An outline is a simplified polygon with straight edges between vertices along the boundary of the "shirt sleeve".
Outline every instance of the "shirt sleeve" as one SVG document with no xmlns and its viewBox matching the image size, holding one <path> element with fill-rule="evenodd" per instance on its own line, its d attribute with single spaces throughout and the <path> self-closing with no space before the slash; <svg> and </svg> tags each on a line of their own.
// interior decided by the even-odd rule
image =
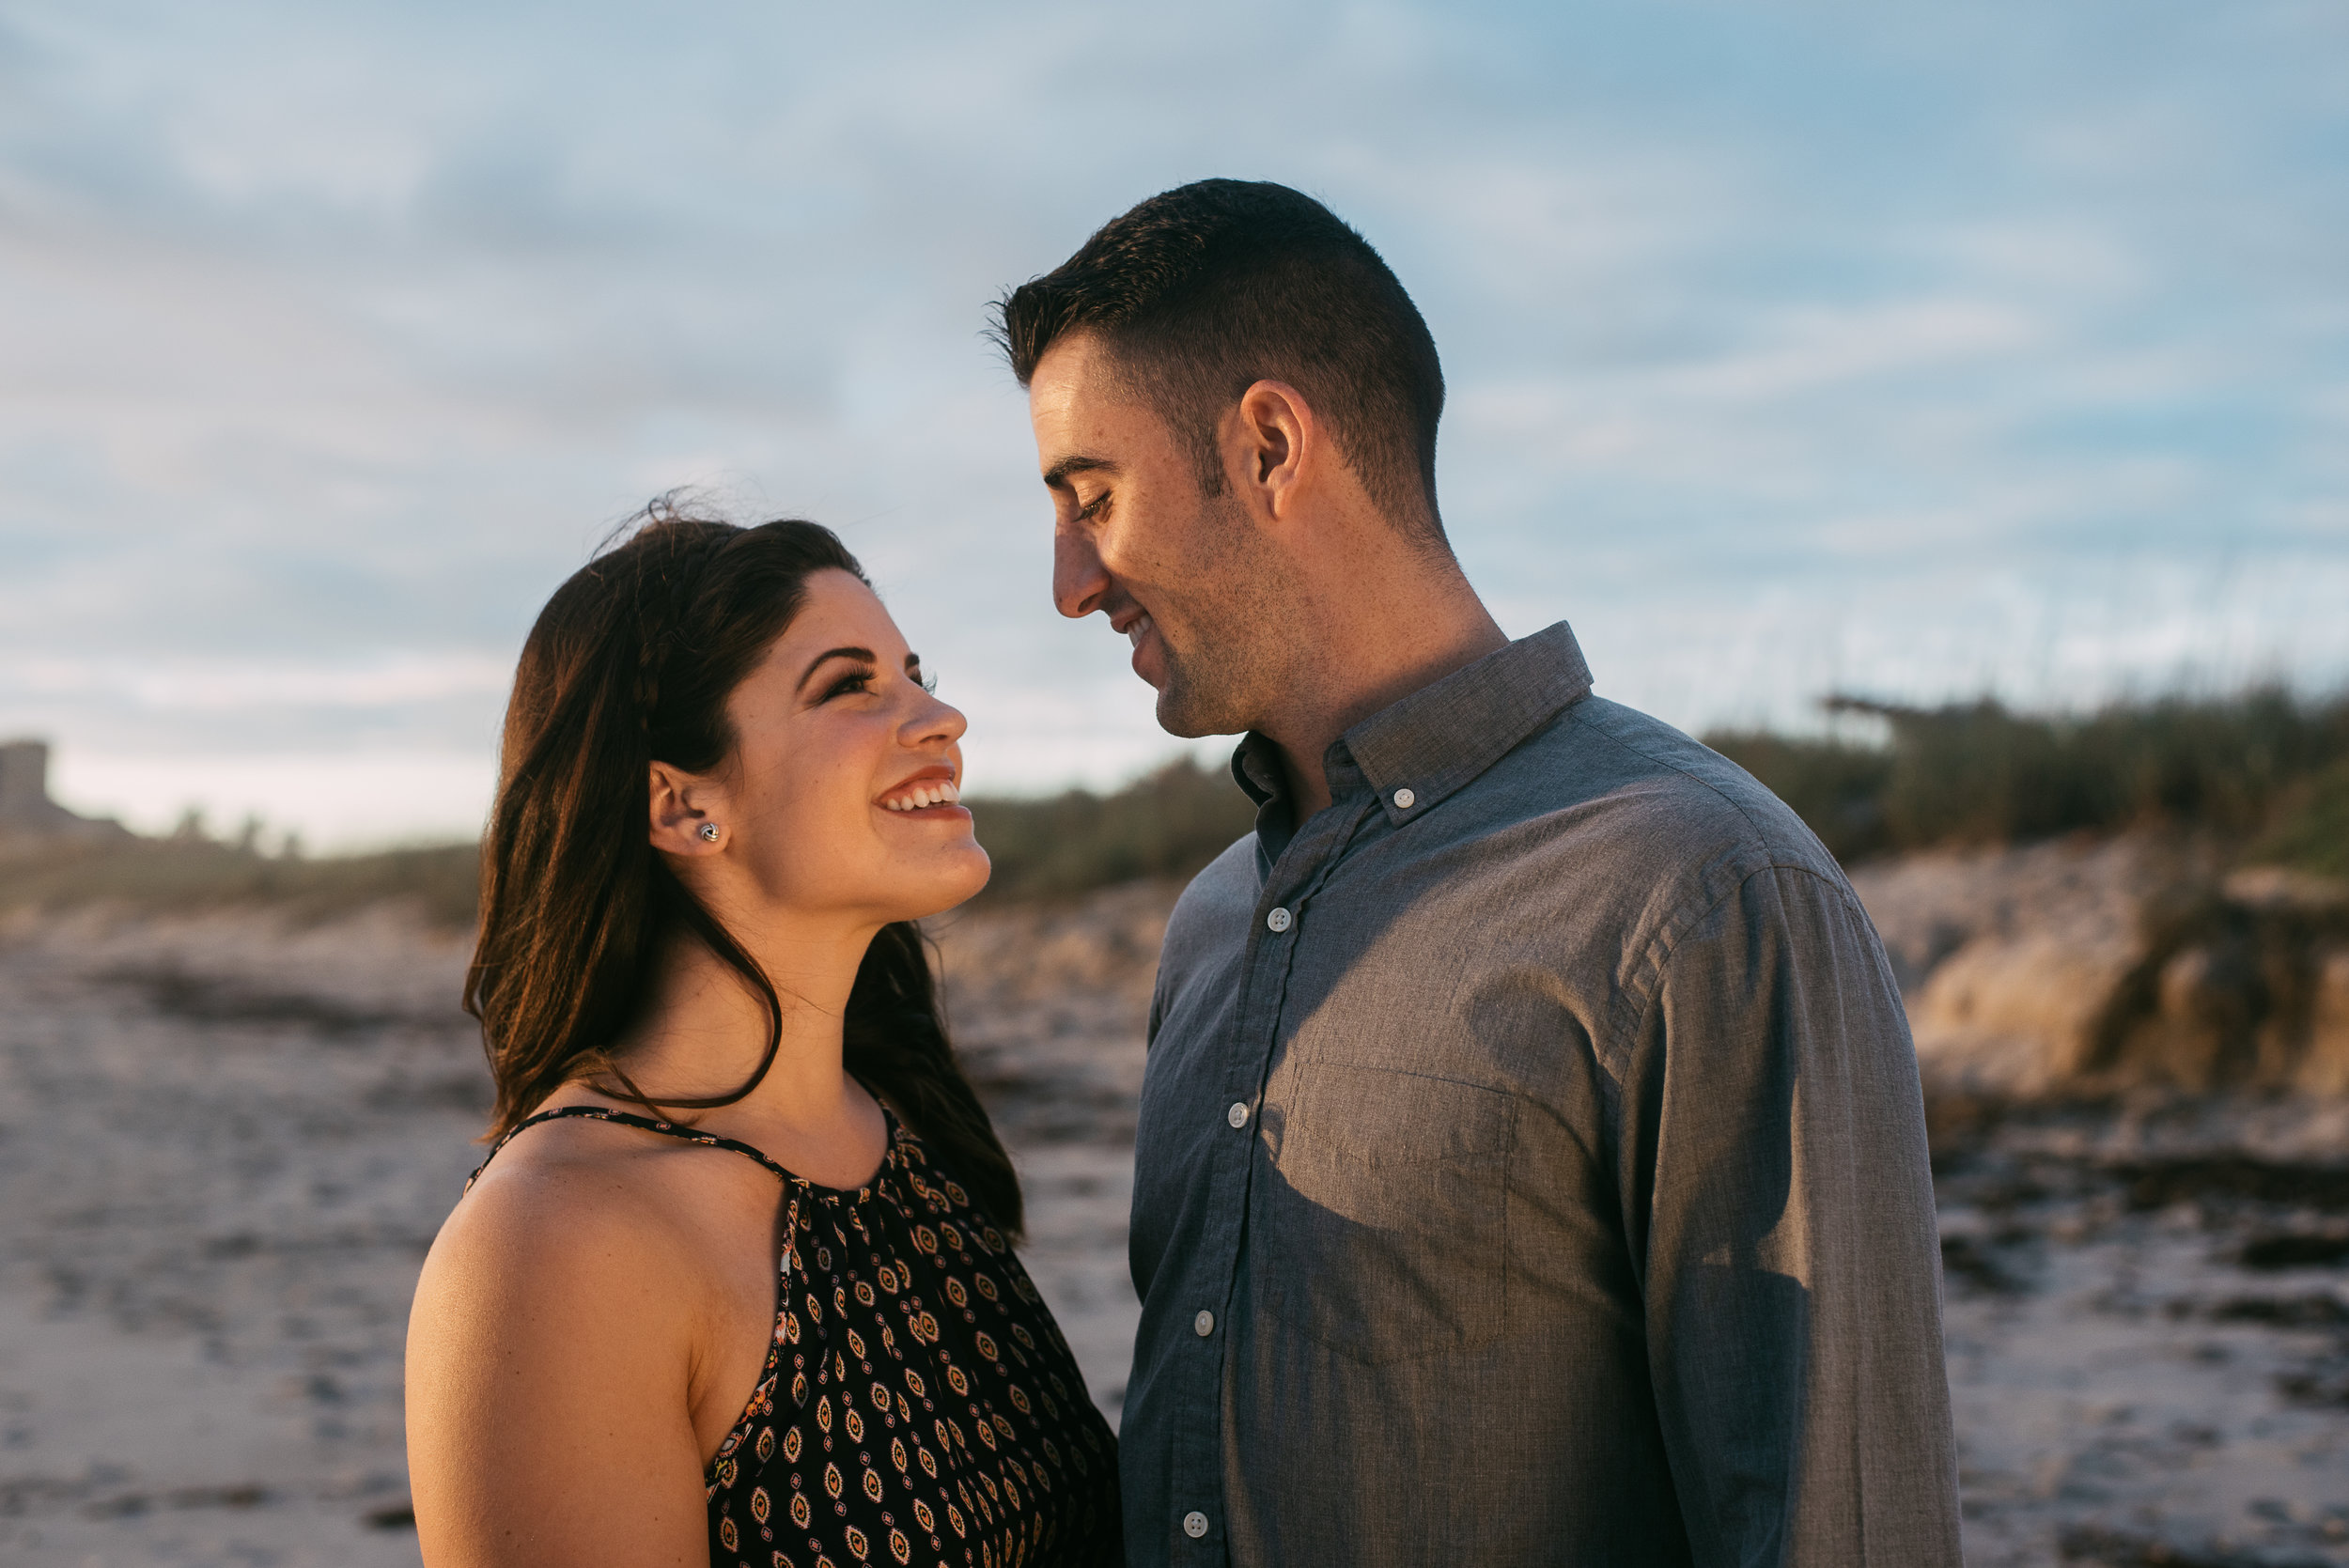
<svg viewBox="0 0 2349 1568">
<path fill-rule="evenodd" d="M 1618 1148 L 1627 1237 L 1641 1276 L 1650 1369 L 1666 1451 L 1694 1560 L 1698 1564 L 1958 1565 L 1955 1460 L 1941 1338 L 1937 1238 L 1918 1071 L 1901 1000 L 1873 927 L 1846 886 L 1810 870 L 1773 865 L 1756 872 L 1670 941 L 1625 1068 Z"/>
</svg>

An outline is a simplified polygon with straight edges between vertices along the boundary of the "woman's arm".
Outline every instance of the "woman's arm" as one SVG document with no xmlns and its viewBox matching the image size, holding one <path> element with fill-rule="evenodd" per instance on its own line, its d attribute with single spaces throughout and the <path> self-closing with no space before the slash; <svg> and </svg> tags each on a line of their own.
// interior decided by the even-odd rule
<svg viewBox="0 0 2349 1568">
<path fill-rule="evenodd" d="M 443 1229 L 425 1265 L 412 1314 L 407 1360 L 409 1461 L 423 1556 L 429 1568 L 699 1568 L 708 1560 L 703 1466 L 690 1409 L 700 1269 L 646 1194 L 588 1169 L 514 1162 L 487 1173 Z"/>
</svg>

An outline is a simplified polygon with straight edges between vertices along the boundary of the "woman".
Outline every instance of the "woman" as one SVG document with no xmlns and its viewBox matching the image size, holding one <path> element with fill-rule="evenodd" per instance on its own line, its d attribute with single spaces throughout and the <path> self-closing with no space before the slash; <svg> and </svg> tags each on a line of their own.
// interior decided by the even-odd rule
<svg viewBox="0 0 2349 1568">
<path fill-rule="evenodd" d="M 557 590 L 525 644 L 503 736 L 503 780 L 484 853 L 482 928 L 466 1002 L 482 1021 L 497 1091 L 493 1151 L 431 1249 L 413 1306 L 407 1376 L 411 1464 L 424 1556 L 431 1566 L 1095 1564 L 1118 1558 L 1114 1445 L 1050 1314 L 1010 1250 L 1022 1205 L 1012 1165 L 948 1049 L 917 921 L 975 894 L 989 872 L 958 796 L 963 716 L 933 697 L 915 657 L 836 537 L 806 521 L 739 528 L 655 509 L 646 525 Z"/>
</svg>

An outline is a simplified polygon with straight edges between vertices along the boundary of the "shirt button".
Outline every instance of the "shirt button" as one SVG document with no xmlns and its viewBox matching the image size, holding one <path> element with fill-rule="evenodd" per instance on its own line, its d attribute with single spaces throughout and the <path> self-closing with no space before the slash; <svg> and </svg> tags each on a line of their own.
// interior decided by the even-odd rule
<svg viewBox="0 0 2349 1568">
<path fill-rule="evenodd" d="M 1399 810 L 1409 810 L 1416 802 L 1416 794 L 1411 788 L 1404 787 L 1394 791 L 1392 798 L 1394 807 Z"/>
<path fill-rule="evenodd" d="M 1208 1522 L 1205 1514 L 1197 1511 L 1193 1511 L 1184 1515 L 1183 1528 L 1187 1535 L 1194 1539 L 1202 1538 L 1207 1531 Z"/>
<path fill-rule="evenodd" d="M 1194 1322 L 1194 1328 L 1197 1335 L 1203 1338 L 1210 1336 L 1213 1331 L 1215 1321 L 1213 1312 L 1203 1309 L 1196 1315 Z"/>
<path fill-rule="evenodd" d="M 1237 1129 L 1245 1126 L 1250 1115 L 1249 1108 L 1245 1102 L 1236 1102 L 1227 1110 L 1227 1122 L 1233 1128 Z"/>
<path fill-rule="evenodd" d="M 1284 932 L 1290 928 L 1293 918 L 1291 912 L 1285 908 L 1275 907 L 1267 916 L 1266 923 L 1268 929 L 1276 934 Z"/>
</svg>

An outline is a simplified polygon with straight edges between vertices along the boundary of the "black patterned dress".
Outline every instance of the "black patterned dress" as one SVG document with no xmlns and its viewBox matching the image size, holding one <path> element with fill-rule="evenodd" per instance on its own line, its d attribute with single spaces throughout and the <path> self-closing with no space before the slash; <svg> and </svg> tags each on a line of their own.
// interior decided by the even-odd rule
<svg viewBox="0 0 2349 1568">
<path fill-rule="evenodd" d="M 1003 1238 L 887 1108 L 888 1152 L 870 1185 L 851 1190 L 822 1188 L 793 1174 L 747 1144 L 648 1118 L 593 1107 L 570 1107 L 531 1117 L 513 1130 L 565 1117 L 611 1121 L 733 1152 L 754 1160 L 785 1182 L 786 1210 L 777 1317 L 760 1381 L 706 1474 L 713 1568 L 859 1568 L 864 1564 L 931 1568 L 1086 1568 L 1123 1560 L 1114 1443 L 1050 1312 Z"/>
</svg>

